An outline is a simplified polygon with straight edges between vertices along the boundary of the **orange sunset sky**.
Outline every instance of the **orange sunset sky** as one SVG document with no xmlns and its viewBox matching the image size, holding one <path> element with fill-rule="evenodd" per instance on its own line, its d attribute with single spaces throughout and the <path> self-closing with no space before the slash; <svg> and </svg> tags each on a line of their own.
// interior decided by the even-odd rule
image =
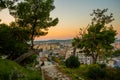
<svg viewBox="0 0 120 80">
<path fill-rule="evenodd" d="M 59 39 L 71 39 L 76 36 L 79 32 L 79 28 L 86 27 L 89 23 L 90 25 L 91 20 L 90 13 L 92 13 L 92 10 L 99 8 L 99 9 L 103 9 L 108 8 L 109 10 L 108 9 L 108 14 L 111 13 L 113 13 L 113 17 L 116 19 L 111 23 L 113 25 L 114 29 L 116 29 L 118 33 L 119 33 L 120 33 L 120 6 L 119 7 L 120 3 L 120 0 L 54 0 L 54 4 L 56 8 L 51 12 L 51 17 L 54 18 L 58 17 L 59 18 L 59 22 L 55 27 L 51 27 L 49 30 L 47 35 L 46 36 L 42 36 L 38 38 L 34 39 L 37 40 L 42 40 Z M 0 11 L 0 20 L 1 18 L 3 23 L 4 22 L 8 24 L 9 23 L 15 19 L 13 17 L 9 15 L 9 13 L 7 9 Z M 116 36 L 119 37 L 120 37 L 120 34 L 119 34 Z"/>
</svg>

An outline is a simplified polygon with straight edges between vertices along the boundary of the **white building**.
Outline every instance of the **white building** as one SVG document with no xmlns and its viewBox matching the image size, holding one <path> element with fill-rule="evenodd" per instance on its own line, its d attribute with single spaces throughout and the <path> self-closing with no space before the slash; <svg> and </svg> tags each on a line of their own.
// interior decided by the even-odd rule
<svg viewBox="0 0 120 80">
<path fill-rule="evenodd" d="M 87 56 L 86 57 L 84 53 L 80 53 L 80 50 L 78 48 L 76 51 L 76 57 L 77 55 L 81 64 L 91 64 L 92 62 L 92 57 Z M 66 55 L 65 59 L 66 59 L 72 55 L 73 53 L 73 48 L 71 48 L 67 51 Z"/>
<path fill-rule="evenodd" d="M 114 67 L 120 67 L 120 57 L 114 57 L 116 58 L 111 58 L 108 62 L 107 66 Z"/>
<path fill-rule="evenodd" d="M 71 56 L 73 52 L 73 50 L 74 49 L 71 48 L 67 49 L 65 56 L 65 60 Z"/>
<path fill-rule="evenodd" d="M 119 38 L 115 40 L 114 45 L 115 49 L 120 49 L 120 38 Z"/>
<path fill-rule="evenodd" d="M 80 53 L 80 50 L 78 48 L 76 51 L 76 55 L 77 55 L 81 64 L 91 64 L 92 62 L 92 57 L 84 55 L 86 54 L 84 53 Z"/>
</svg>

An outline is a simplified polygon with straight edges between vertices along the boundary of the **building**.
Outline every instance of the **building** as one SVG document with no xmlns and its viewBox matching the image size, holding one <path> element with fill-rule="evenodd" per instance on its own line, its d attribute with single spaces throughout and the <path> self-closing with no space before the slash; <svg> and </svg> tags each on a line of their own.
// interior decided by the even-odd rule
<svg viewBox="0 0 120 80">
<path fill-rule="evenodd" d="M 114 48 L 116 49 L 120 49 L 120 38 L 117 38 L 114 43 Z"/>
<path fill-rule="evenodd" d="M 120 57 L 114 57 L 116 58 L 111 58 L 108 62 L 107 66 L 114 67 L 120 67 Z"/>
<path fill-rule="evenodd" d="M 76 51 L 76 55 L 77 55 L 81 64 L 91 64 L 93 60 L 92 61 L 92 57 L 84 55 L 86 54 L 79 51 L 81 50 L 77 49 Z"/>
<path fill-rule="evenodd" d="M 88 56 L 85 55 L 85 53 L 81 53 L 79 49 L 77 49 L 76 52 L 76 56 L 78 56 L 78 58 L 81 64 L 91 64 L 92 62 L 92 57 Z M 69 58 L 73 53 L 73 48 L 71 48 L 67 51 L 65 59 Z"/>
</svg>

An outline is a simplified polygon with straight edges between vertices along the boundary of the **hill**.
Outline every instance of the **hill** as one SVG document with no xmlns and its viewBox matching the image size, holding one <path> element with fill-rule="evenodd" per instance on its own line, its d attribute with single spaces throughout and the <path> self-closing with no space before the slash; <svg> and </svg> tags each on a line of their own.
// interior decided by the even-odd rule
<svg viewBox="0 0 120 80">
<path fill-rule="evenodd" d="M 52 39 L 54 40 L 47 40 L 39 41 L 41 40 L 35 41 L 34 40 L 34 44 L 45 43 L 52 43 L 65 42 L 71 42 L 73 40 L 71 39 L 62 40 L 58 40 Z"/>
<path fill-rule="evenodd" d="M 0 59 L 0 80 L 42 80 L 41 75 L 41 73 L 40 72 L 27 69 L 12 61 L 4 59 Z"/>
</svg>

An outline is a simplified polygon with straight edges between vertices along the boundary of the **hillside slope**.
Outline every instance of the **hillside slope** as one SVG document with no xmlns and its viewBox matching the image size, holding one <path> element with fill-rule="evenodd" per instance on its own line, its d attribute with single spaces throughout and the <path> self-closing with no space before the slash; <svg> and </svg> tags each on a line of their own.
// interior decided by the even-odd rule
<svg viewBox="0 0 120 80">
<path fill-rule="evenodd" d="M 42 80 L 41 75 L 41 73 L 40 72 L 27 69 L 12 61 L 4 59 L 5 60 L 1 59 L 0 60 L 0 80 Z"/>
</svg>

